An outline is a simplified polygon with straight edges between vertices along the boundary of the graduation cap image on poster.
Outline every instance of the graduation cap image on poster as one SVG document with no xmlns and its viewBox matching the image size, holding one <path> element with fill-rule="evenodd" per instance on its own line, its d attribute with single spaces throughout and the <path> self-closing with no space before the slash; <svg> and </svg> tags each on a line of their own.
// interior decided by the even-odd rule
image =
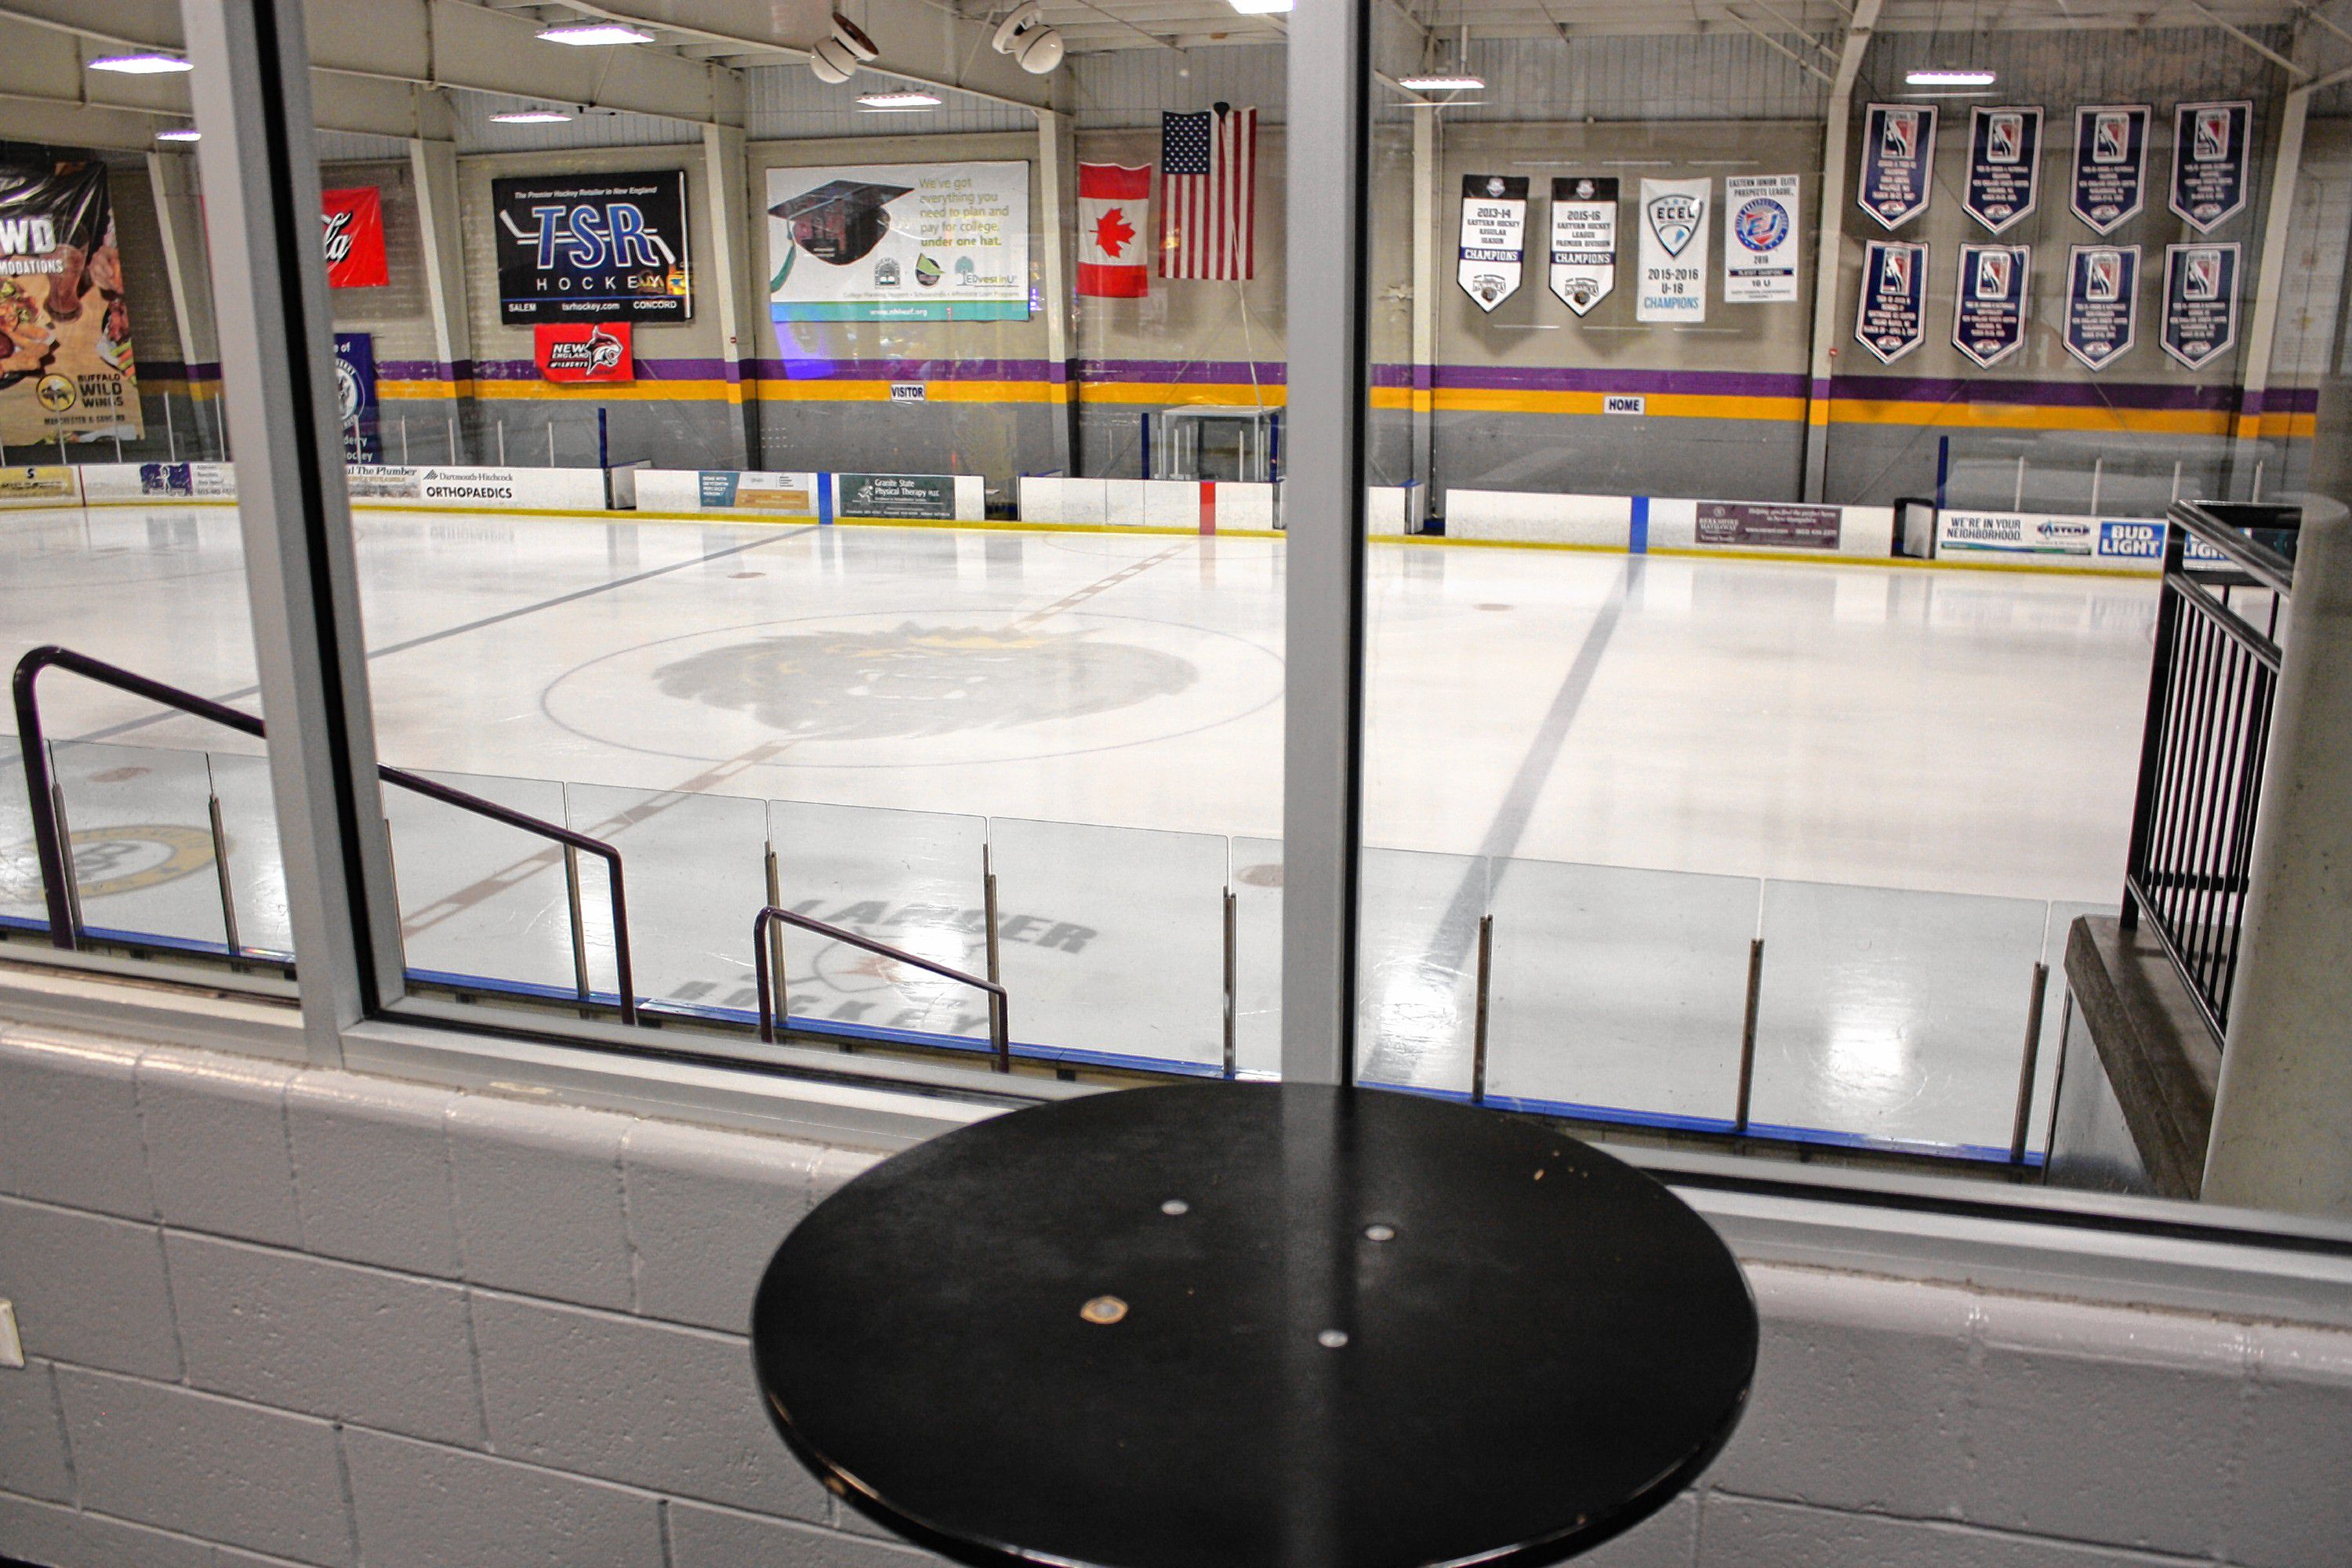
<svg viewBox="0 0 2352 1568">
<path fill-rule="evenodd" d="M 801 250 L 831 266 L 846 267 L 862 259 L 877 247 L 891 227 L 887 203 L 908 193 L 913 187 L 837 178 L 769 208 L 770 215 L 789 224 L 796 253 Z M 792 257 L 786 256 L 783 271 L 789 271 Z"/>
</svg>

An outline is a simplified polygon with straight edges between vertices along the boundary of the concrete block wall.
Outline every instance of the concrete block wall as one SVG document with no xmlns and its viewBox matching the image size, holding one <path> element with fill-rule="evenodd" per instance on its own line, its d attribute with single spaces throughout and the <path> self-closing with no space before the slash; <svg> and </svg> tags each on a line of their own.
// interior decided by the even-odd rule
<svg viewBox="0 0 2352 1568">
<path fill-rule="evenodd" d="M 16 1302 L 28 1363 L 0 1373 L 0 1554 L 52 1568 L 323 1567 L 916 1568 L 932 1560 L 847 1512 L 788 1457 L 759 1406 L 743 1330 L 758 1272 L 794 1221 L 875 1158 L 853 1150 L 163 1047 L 136 1045 L 0 1022 L 0 1292 Z M 1606 1568 L 1969 1568 L 2341 1567 L 2352 1550 L 2352 1334 L 1750 1264 L 1766 1326 L 1754 1405 L 1733 1445 L 1692 1494 L 1587 1560 Z"/>
</svg>

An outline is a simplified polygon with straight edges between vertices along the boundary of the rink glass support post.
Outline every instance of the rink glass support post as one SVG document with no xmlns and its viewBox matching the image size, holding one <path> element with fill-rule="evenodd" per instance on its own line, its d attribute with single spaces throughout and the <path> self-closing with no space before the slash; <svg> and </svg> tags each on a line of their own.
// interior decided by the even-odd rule
<svg viewBox="0 0 2352 1568">
<path fill-rule="evenodd" d="M 1738 1071 L 1732 1134 L 1742 1137 L 1748 1131 L 1754 1080 L 1765 940 L 1760 936 L 1751 939 L 1745 998 Z"/>
<path fill-rule="evenodd" d="M 1471 1104 L 1482 1105 L 1486 1102 L 1488 1061 L 1494 918 L 1490 912 L 1480 916 L 1477 931 L 1471 1097 Z"/>
<path fill-rule="evenodd" d="M 1361 780 L 1367 409 L 1368 121 L 1371 72 L 1369 6 L 1316 3 L 1290 13 L 1287 71 L 1290 123 L 1317 131 L 1291 140 L 1287 184 L 1289 475 L 1285 573 L 1286 676 L 1284 752 L 1285 886 L 1282 947 L 1282 1075 L 1286 1081 L 1348 1085 L 1356 1081 L 1355 992 Z"/>
<path fill-rule="evenodd" d="M 992 984 L 1002 984 L 999 925 L 998 884 L 992 867 L 992 853 L 991 845 L 982 843 L 982 873 L 983 917 L 986 974 Z"/>
<path fill-rule="evenodd" d="M 1229 1080 L 1237 1077 L 1237 901 L 1231 886 L 1225 887 L 1223 896 L 1223 992 L 1222 1046 L 1223 1076 Z"/>
<path fill-rule="evenodd" d="M 2038 1057 L 2045 1009 L 2050 968 L 2045 962 L 2037 962 L 2033 967 L 2017 1100 L 2014 1113 L 2010 1159 L 2013 1166 L 2025 1163 L 2032 1099 L 2038 1069 Z"/>
<path fill-rule="evenodd" d="M 237 507 L 291 936 L 301 964 L 299 994 L 307 1055 L 315 1065 L 341 1066 L 343 1032 L 402 994 L 403 974 L 397 902 L 377 784 L 378 767 L 331 350 L 330 300 L 316 219 L 320 195 L 309 53 L 299 0 L 184 0 L 183 9 L 203 188 L 230 449 L 244 460 Z"/>
</svg>

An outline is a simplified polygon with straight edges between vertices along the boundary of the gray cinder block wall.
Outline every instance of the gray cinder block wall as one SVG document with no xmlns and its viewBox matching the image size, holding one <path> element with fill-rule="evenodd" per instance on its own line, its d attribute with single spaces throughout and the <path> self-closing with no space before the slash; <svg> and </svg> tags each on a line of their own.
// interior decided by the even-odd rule
<svg viewBox="0 0 2352 1568">
<path fill-rule="evenodd" d="M 788 1458 L 759 1407 L 743 1331 L 758 1271 L 795 1219 L 875 1158 L 845 1149 L 0 1023 L 0 1292 L 16 1303 L 28 1363 L 0 1373 L 0 1553 L 54 1568 L 206 1568 L 289 1563 L 378 1568 L 917 1568 L 929 1559 L 848 1513 Z M 2150 1568 L 2188 1563 L 2342 1568 L 2352 1550 L 2352 1334 L 1750 1264 L 1767 1328 L 1753 1407 L 1734 1444 L 1694 1492 L 1588 1561 L 1607 1568 Z"/>
</svg>

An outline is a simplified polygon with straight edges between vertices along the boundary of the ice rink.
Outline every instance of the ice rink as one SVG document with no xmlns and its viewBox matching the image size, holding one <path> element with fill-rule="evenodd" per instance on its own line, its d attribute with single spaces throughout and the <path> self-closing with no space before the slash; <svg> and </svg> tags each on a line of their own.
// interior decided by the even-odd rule
<svg viewBox="0 0 2352 1568">
<path fill-rule="evenodd" d="M 2156 601 L 2153 583 L 2095 576 L 1381 542 L 1372 548 L 1364 970 L 1370 1079 L 1466 1089 L 1476 920 L 1495 915 L 1491 1089 L 1496 1096 L 1708 1121 L 1730 1115 L 1751 938 L 1765 939 L 1755 1115 L 1760 1124 L 1920 1143 L 2007 1147 L 2034 963 L 2056 961 L 2073 914 L 2113 906 L 2120 886 Z M 627 857 L 639 993 L 684 1006 L 749 1008 L 750 928 L 773 846 L 784 902 L 949 962 L 979 963 L 981 848 L 992 853 L 1015 1038 L 1042 1049 L 1210 1065 L 1221 1055 L 1223 890 L 1237 896 L 1241 1065 L 1270 1071 L 1277 1055 L 1283 544 L 1275 540 L 882 527 L 748 526 L 368 512 L 357 523 L 381 756 L 610 839 Z M 90 926 L 222 940 L 205 802 L 222 800 L 243 941 L 283 944 L 265 779 L 247 741 L 55 674 L 42 701 L 66 785 Z M 235 514 L 222 507 L 0 515 L 0 654 L 55 641 L 218 700 L 257 705 Z M 398 795 L 387 800 L 414 968 L 564 987 L 572 971 L 561 863 L 520 835 Z M 791 1011 L 853 1027 L 979 1033 L 970 1000 L 845 950 L 787 942 Z M 0 913 L 39 914 L 18 770 L 0 791 Z M 590 888 L 591 968 L 609 989 L 610 929 Z"/>
</svg>

